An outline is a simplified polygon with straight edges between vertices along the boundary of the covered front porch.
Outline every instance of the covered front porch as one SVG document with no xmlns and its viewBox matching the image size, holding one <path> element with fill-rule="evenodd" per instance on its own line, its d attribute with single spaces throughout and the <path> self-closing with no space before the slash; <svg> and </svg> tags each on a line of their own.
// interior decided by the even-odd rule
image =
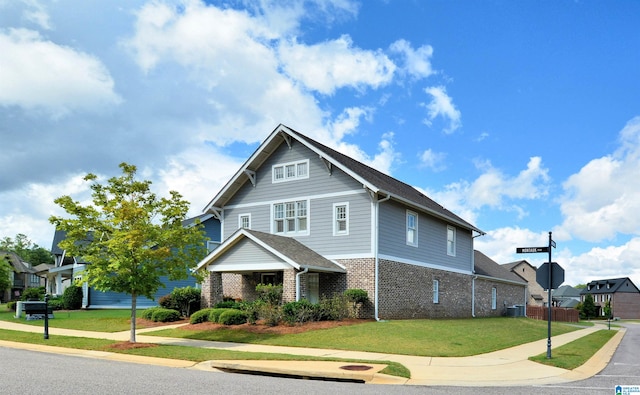
<svg viewBox="0 0 640 395">
<path fill-rule="evenodd" d="M 207 275 L 202 287 L 203 293 L 202 298 L 204 307 L 210 307 L 226 299 L 252 301 L 257 298 L 256 287 L 259 284 L 283 285 L 283 303 L 304 299 L 317 303 L 322 295 L 330 296 L 334 293 L 344 291 L 346 284 L 346 270 L 344 266 L 323 257 L 292 238 L 274 235 L 247 229 L 240 229 L 226 240 L 199 263 L 197 269 L 207 271 Z"/>
</svg>

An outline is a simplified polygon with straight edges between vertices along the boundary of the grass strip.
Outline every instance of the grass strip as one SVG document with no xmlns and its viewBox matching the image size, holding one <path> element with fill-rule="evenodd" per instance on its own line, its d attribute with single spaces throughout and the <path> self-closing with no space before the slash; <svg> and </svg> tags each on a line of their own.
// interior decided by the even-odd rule
<svg viewBox="0 0 640 395">
<path fill-rule="evenodd" d="M 547 322 L 523 318 L 500 318 L 489 318 L 432 320 L 419 319 L 411 320 L 398 320 L 382 322 L 372 322 L 293 334 L 271 334 L 257 333 L 224 327 L 212 330 L 163 329 L 144 334 L 151 335 L 202 340 L 299 347 L 321 348 L 436 357 L 458 357 L 482 354 L 542 339 L 547 337 Z M 554 323 L 551 328 L 553 336 L 581 329 L 581 326 Z"/>
<path fill-rule="evenodd" d="M 106 332 L 112 333 L 117 332 L 126 331 L 130 329 L 130 320 L 131 310 L 123 309 L 107 309 L 103 310 L 83 310 L 61 311 L 54 311 L 54 318 L 49 320 L 49 327 L 80 330 Z M 27 321 L 24 316 L 24 312 L 22 318 L 15 318 L 15 312 L 11 311 L 4 311 L 0 313 L 0 320 L 42 327 L 44 326 L 44 320 L 33 320 Z M 138 317 L 142 311 L 137 311 Z"/>
<path fill-rule="evenodd" d="M 529 360 L 547 365 L 553 366 L 569 370 L 574 369 L 582 365 L 589 359 L 611 339 L 617 332 L 616 330 L 600 330 L 595 332 L 552 350 L 552 359 L 546 358 L 546 352 L 529 358 Z"/>
<path fill-rule="evenodd" d="M 156 345 L 144 348 L 121 349 L 113 347 L 120 342 L 111 340 L 80 337 L 75 337 L 55 335 L 45 340 L 42 333 L 34 333 L 0 329 L 0 340 L 86 350 L 103 351 L 124 354 L 191 361 L 197 363 L 209 360 L 284 360 L 307 361 L 333 361 L 355 363 L 385 364 L 388 366 L 379 373 L 406 378 L 410 378 L 410 371 L 400 363 L 389 361 L 352 360 L 348 359 L 315 357 L 273 353 L 263 353 L 236 351 L 169 345 Z"/>
</svg>

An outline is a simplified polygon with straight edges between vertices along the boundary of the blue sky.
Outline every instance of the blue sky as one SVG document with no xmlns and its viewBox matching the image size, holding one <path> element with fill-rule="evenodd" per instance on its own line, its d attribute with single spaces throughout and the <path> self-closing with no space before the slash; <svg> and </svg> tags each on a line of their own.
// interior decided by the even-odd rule
<svg viewBox="0 0 640 395">
<path fill-rule="evenodd" d="M 558 244 L 553 256 L 566 270 L 566 283 L 574 285 L 595 279 L 629 276 L 640 286 L 640 51 L 640 3 L 635 1 L 366 1 L 335 0 L 285 1 L 120 1 L 98 2 L 0 0 L 0 147 L 0 238 L 24 233 L 41 246 L 50 247 L 53 231 L 47 217 L 62 214 L 52 200 L 66 193 L 85 201 L 89 192 L 80 178 L 89 171 L 107 177 L 118 174 L 118 162 L 137 164 L 141 176 L 151 180 L 159 195 L 176 189 L 190 201 L 195 216 L 261 142 L 281 122 L 420 189 L 439 202 L 488 233 L 476 239 L 476 247 L 501 264 L 524 258 L 536 266 L 547 260 L 545 254 L 515 255 L 516 247 L 546 245 L 549 230 Z"/>
</svg>

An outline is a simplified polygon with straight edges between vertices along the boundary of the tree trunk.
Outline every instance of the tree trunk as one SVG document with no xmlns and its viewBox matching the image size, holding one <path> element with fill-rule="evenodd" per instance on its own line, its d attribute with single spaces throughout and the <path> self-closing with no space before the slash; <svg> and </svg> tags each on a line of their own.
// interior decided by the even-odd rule
<svg viewBox="0 0 640 395">
<path fill-rule="evenodd" d="M 132 299 L 131 302 L 131 321 L 130 338 L 130 342 L 135 343 L 136 341 L 136 308 L 137 296 L 135 292 L 131 294 Z"/>
</svg>

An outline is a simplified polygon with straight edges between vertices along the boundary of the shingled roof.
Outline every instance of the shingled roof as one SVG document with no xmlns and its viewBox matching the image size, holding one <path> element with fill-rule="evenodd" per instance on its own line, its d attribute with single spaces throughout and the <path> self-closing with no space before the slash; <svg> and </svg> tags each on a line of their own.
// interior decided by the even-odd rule
<svg viewBox="0 0 640 395">
<path fill-rule="evenodd" d="M 293 138 L 317 154 L 324 160 L 328 167 L 335 166 L 363 184 L 367 188 L 373 192 L 425 211 L 435 216 L 460 226 L 479 233 L 484 234 L 481 230 L 447 209 L 411 186 L 324 145 L 286 126 L 281 124 L 269 136 L 243 165 L 232 178 L 209 203 L 203 211 L 214 212 L 225 205 L 244 183 L 249 182 L 252 172 L 257 171 L 264 162 L 279 146 L 285 142 L 289 143 L 288 139 Z M 278 136 L 284 137 L 279 140 Z"/>
<path fill-rule="evenodd" d="M 344 273 L 347 270 L 342 266 L 324 257 L 293 238 L 275 235 L 250 229 L 241 228 L 237 231 L 199 263 L 197 270 L 214 262 L 219 257 L 232 250 L 234 245 L 240 240 L 244 238 L 248 238 L 263 248 L 297 269 L 309 269 L 315 271 Z"/>
<path fill-rule="evenodd" d="M 474 268 L 475 274 L 518 283 L 524 285 L 528 283 L 508 269 L 497 263 L 480 251 L 474 250 Z"/>
</svg>

